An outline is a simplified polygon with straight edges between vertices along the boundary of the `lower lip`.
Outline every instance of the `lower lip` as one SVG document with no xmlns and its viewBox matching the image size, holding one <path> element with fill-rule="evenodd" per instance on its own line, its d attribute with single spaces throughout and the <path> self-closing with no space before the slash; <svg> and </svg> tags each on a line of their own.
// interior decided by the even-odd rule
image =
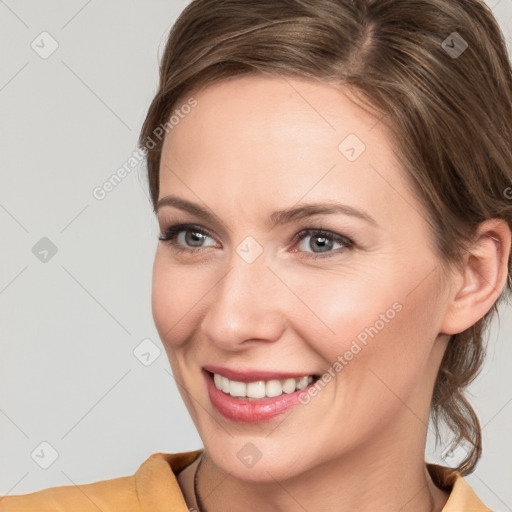
<svg viewBox="0 0 512 512">
<path fill-rule="evenodd" d="M 257 423 L 269 420 L 283 413 L 295 405 L 299 404 L 299 397 L 300 393 L 307 392 L 308 388 L 314 385 L 315 380 L 305 388 L 289 394 L 283 393 L 282 395 L 274 397 L 267 397 L 256 400 L 249 400 L 241 398 L 236 398 L 231 396 L 218 389 L 215 385 L 212 374 L 203 370 L 206 381 L 209 396 L 212 403 L 219 412 L 226 418 L 233 421 L 247 423 Z"/>
</svg>

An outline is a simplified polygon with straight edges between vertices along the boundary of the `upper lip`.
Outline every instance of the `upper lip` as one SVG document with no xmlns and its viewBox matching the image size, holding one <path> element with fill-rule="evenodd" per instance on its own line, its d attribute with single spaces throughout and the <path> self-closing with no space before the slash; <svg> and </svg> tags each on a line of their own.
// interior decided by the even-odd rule
<svg viewBox="0 0 512 512">
<path fill-rule="evenodd" d="M 298 378 L 311 375 L 316 376 L 314 373 L 300 372 L 287 372 L 279 371 L 257 370 L 235 370 L 230 368 L 213 365 L 206 365 L 202 368 L 211 373 L 218 374 L 227 378 L 230 380 L 241 382 L 249 382 L 274 380 L 278 380 L 290 378 Z"/>
</svg>

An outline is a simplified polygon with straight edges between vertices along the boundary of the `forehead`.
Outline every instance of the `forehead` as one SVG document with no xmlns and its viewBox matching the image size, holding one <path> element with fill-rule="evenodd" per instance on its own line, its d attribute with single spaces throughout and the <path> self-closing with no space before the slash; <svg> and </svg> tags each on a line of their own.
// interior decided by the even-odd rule
<svg viewBox="0 0 512 512">
<path fill-rule="evenodd" d="M 363 139 L 381 142 L 386 138 L 385 127 L 378 116 L 370 113 L 359 105 L 350 90 L 337 88 L 331 85 L 285 77 L 270 77 L 257 75 L 232 78 L 218 82 L 189 95 L 179 103 L 184 104 L 191 95 L 196 99 L 198 105 L 180 120 L 180 129 L 174 128 L 166 138 L 167 145 L 178 145 L 185 138 L 190 141 L 208 143 L 216 133 L 230 133 L 235 138 L 225 140 L 222 148 L 228 148 L 250 140 L 251 144 L 287 143 L 302 142 L 306 139 L 337 147 L 338 138 L 351 132 Z M 195 135 L 186 130 L 193 125 Z"/>
<path fill-rule="evenodd" d="M 207 199 L 215 191 L 223 191 L 223 203 L 244 208 L 251 202 L 262 205 L 270 201 L 269 195 L 292 204 L 302 199 L 342 199 L 349 203 L 380 203 L 384 208 L 392 195 L 407 193 L 394 154 L 387 127 L 379 118 L 361 107 L 349 91 L 318 83 L 282 77 L 248 76 L 218 82 L 184 98 L 183 105 L 191 96 L 198 102 L 165 137 L 160 172 L 160 195 L 179 192 L 190 200 Z"/>
</svg>

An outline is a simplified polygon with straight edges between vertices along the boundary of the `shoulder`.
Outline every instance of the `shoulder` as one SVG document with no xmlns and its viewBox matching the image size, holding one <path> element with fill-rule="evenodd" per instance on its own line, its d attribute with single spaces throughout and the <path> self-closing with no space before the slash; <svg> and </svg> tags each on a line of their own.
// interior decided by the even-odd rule
<svg viewBox="0 0 512 512">
<path fill-rule="evenodd" d="M 427 468 L 434 483 L 440 488 L 449 493 L 449 499 L 443 508 L 442 512 L 493 512 L 491 509 L 484 505 L 478 496 L 468 483 L 459 472 L 451 468 L 435 464 L 427 464 Z"/>
<path fill-rule="evenodd" d="M 83 484 L 61 486 L 48 488 L 28 494 L 4 496 L 0 497 L 0 512 L 90 512 L 109 512 L 113 511 L 134 512 L 150 511 L 154 512 L 185 509 L 187 508 L 176 478 L 176 473 L 194 461 L 202 450 L 170 454 L 160 452 L 153 454 L 145 460 L 133 475 Z"/>
</svg>

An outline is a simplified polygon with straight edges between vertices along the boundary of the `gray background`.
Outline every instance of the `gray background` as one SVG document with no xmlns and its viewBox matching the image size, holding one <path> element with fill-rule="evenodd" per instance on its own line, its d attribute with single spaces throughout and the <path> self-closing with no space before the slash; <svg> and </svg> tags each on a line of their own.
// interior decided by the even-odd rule
<svg viewBox="0 0 512 512">
<path fill-rule="evenodd" d="M 0 293 L 1 336 L 0 379 L 0 495 L 28 493 L 51 486 L 87 483 L 132 474 L 151 453 L 188 451 L 203 446 L 180 397 L 152 319 L 150 302 L 152 262 L 159 230 L 151 209 L 143 166 L 135 169 L 101 201 L 92 195 L 136 150 L 138 132 L 156 88 L 158 62 L 170 27 L 187 2 L 183 0 L 120 1 L 74 1 L 0 0 L 0 46 L 2 58 L 0 77 L 2 184 L 0 191 L 0 215 L 2 230 Z M 487 361 L 481 377 L 471 386 L 472 401 L 484 427 L 484 455 L 475 472 L 466 478 L 486 504 L 497 510 L 512 510 L 512 387 L 511 368 L 512 308 L 508 307 L 492 327 Z M 512 0 L 489 1 L 512 49 Z M 433 439 L 428 440 L 428 460 L 447 464 L 461 454 L 443 460 L 433 454 Z M 39 54 L 50 51 L 54 39 L 59 47 L 45 59 Z M 58 249 L 53 256 L 48 242 L 45 237 Z"/>
</svg>

